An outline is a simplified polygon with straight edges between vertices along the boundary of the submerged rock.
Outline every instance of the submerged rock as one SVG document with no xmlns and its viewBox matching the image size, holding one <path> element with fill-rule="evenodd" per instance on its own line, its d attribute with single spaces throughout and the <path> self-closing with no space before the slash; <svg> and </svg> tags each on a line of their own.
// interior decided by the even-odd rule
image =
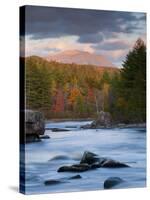
<svg viewBox="0 0 150 200">
<path fill-rule="evenodd" d="M 67 129 L 55 128 L 51 128 L 49 129 L 53 132 L 58 132 L 71 131 Z"/>
<path fill-rule="evenodd" d="M 80 179 L 82 178 L 79 174 L 74 176 L 68 177 L 66 177 L 58 179 L 51 179 L 44 181 L 44 184 L 47 185 L 53 185 L 67 182 L 67 180 Z"/>
<path fill-rule="evenodd" d="M 65 160 L 70 159 L 68 156 L 64 155 L 57 155 L 53 157 L 48 161 L 59 160 Z"/>
<path fill-rule="evenodd" d="M 51 180 L 47 180 L 43 183 L 46 185 L 51 185 L 63 183 L 61 180 L 49 179 Z"/>
<path fill-rule="evenodd" d="M 68 179 L 81 179 L 82 178 L 81 175 L 78 174 L 78 175 L 73 176 Z"/>
<path fill-rule="evenodd" d="M 104 181 L 104 189 L 110 189 L 119 184 L 123 183 L 124 181 L 124 180 L 118 177 L 111 177 L 107 179 Z"/>
<path fill-rule="evenodd" d="M 77 126 L 67 126 L 64 128 L 77 128 Z"/>
<path fill-rule="evenodd" d="M 91 166 L 87 164 L 73 164 L 75 165 L 67 166 L 63 166 L 58 169 L 57 172 L 83 172 L 88 170 L 91 169 Z"/>
</svg>

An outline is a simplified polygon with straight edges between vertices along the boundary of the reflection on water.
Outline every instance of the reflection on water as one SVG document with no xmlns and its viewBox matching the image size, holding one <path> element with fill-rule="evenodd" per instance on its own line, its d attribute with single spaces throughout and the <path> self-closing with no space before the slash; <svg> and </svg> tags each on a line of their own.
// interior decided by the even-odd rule
<svg viewBox="0 0 150 200">
<path fill-rule="evenodd" d="M 52 132 L 48 129 L 46 132 L 51 138 L 38 143 L 26 144 L 26 193 L 30 194 L 37 193 L 67 192 L 72 191 L 94 190 L 103 189 L 104 180 L 109 177 L 116 176 L 125 179 L 127 184 L 119 187 L 145 187 L 146 181 L 146 130 L 142 128 L 119 129 L 115 128 L 116 129 L 80 130 L 79 127 L 88 122 L 62 122 L 60 123 L 49 123 L 45 126 L 55 128 L 67 128 L 72 130 L 68 132 Z M 58 173 L 57 170 L 60 166 L 78 163 L 82 156 L 83 152 L 88 150 L 95 153 L 103 157 L 105 156 L 129 164 L 132 168 L 110 169 L 101 168 L 94 170 L 80 173 L 83 179 L 71 180 L 64 183 L 55 185 L 45 186 L 44 181 L 48 179 L 57 179 L 65 177 L 69 177 L 77 173 Z"/>
</svg>

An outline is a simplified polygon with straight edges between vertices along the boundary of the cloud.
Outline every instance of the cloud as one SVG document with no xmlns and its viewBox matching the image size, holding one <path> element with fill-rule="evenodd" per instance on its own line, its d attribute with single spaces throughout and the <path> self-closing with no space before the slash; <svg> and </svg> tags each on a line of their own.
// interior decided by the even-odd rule
<svg viewBox="0 0 150 200">
<path fill-rule="evenodd" d="M 26 35 L 30 35 L 33 39 L 52 38 L 60 37 L 64 36 L 71 35 L 79 36 L 79 42 L 86 43 L 94 43 L 98 41 L 102 40 L 102 36 L 112 32 L 118 32 L 131 33 L 135 31 L 137 27 L 136 23 L 144 20 L 145 13 L 122 12 L 118 11 L 111 11 L 80 9 L 74 9 L 49 7 L 33 6 L 26 6 L 26 16 L 25 14 L 26 22 Z M 101 32 L 102 34 L 98 34 Z"/>
<path fill-rule="evenodd" d="M 78 9 L 34 6 L 25 6 L 25 37 L 26 41 L 25 50 L 26 56 L 33 55 L 46 56 L 51 53 L 55 53 L 61 51 L 76 49 L 83 51 L 88 51 L 94 53 L 102 54 L 108 57 L 114 64 L 119 65 L 125 57 L 125 56 L 138 38 L 141 37 L 145 42 L 146 38 L 146 13 L 131 12 L 111 11 L 98 10 Z M 21 51 L 22 53 L 24 49 L 22 47 Z"/>
<path fill-rule="evenodd" d="M 34 40 L 34 39 L 27 36 L 26 39 L 26 46 L 25 50 L 26 56 L 34 55 L 43 56 L 47 56 L 48 54 L 55 53 L 67 50 L 70 50 L 79 49 L 83 51 L 88 51 L 92 53 L 94 51 L 90 44 L 83 44 L 78 42 L 78 37 L 76 36 L 68 36 L 57 38 L 52 38 L 38 39 Z"/>
<path fill-rule="evenodd" d="M 93 44 L 94 49 L 99 50 L 105 50 L 109 51 L 116 50 L 120 50 L 129 49 L 130 45 L 124 41 L 120 40 L 116 41 L 110 41 L 112 40 L 108 41 L 110 40 L 106 41 L 102 43 L 94 45 Z"/>
<path fill-rule="evenodd" d="M 81 35 L 78 40 L 78 42 L 83 43 L 97 43 L 103 41 L 104 38 L 102 34 L 101 33 L 97 33 L 95 34 L 89 34 Z"/>
</svg>

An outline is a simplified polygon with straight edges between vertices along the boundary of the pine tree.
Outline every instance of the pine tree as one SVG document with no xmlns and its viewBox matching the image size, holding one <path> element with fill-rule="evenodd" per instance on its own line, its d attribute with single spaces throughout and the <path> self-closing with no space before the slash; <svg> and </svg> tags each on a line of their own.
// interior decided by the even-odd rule
<svg viewBox="0 0 150 200">
<path fill-rule="evenodd" d="M 130 120 L 141 121 L 145 121 L 146 117 L 146 47 L 144 43 L 141 39 L 138 39 L 135 44 L 132 51 L 129 52 L 123 65 L 123 68 L 121 73 L 122 95 L 125 99 L 127 102 L 128 107 L 127 105 L 126 116 L 127 114 Z"/>
</svg>

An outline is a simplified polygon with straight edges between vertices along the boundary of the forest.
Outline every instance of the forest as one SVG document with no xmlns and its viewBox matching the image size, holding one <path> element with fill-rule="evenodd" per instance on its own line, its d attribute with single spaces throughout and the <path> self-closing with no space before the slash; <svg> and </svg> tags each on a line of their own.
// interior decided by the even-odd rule
<svg viewBox="0 0 150 200">
<path fill-rule="evenodd" d="M 109 112 L 112 114 L 113 118 L 116 122 L 123 122 L 127 123 L 136 122 L 145 122 L 146 118 L 146 47 L 144 42 L 140 39 L 138 39 L 135 44 L 132 50 L 130 50 L 122 64 L 122 68 L 99 67 L 90 65 L 68 64 L 47 61 L 43 58 L 36 56 L 32 56 L 24 58 L 25 64 L 25 94 L 26 108 L 29 109 L 42 111 L 47 119 L 68 119 L 95 118 L 101 110 Z"/>
</svg>

